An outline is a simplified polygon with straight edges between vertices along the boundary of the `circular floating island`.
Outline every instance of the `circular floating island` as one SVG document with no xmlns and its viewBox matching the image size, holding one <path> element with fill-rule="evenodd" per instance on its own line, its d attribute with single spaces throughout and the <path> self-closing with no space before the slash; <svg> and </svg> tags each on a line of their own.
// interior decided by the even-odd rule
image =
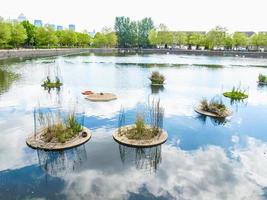
<svg viewBox="0 0 267 200">
<path fill-rule="evenodd" d="M 138 147 L 149 147 L 156 146 L 162 144 L 167 141 L 168 136 L 167 132 L 162 129 L 156 131 L 158 132 L 154 137 L 153 134 L 153 128 L 150 126 L 146 125 L 144 129 L 143 130 L 143 134 L 140 138 L 136 132 L 136 126 L 134 125 L 127 125 L 129 126 L 124 126 L 116 130 L 114 134 L 113 135 L 114 140 L 121 144 L 129 146 Z"/>
<path fill-rule="evenodd" d="M 90 94 L 85 97 L 87 99 L 91 101 L 107 101 L 116 100 L 117 98 L 117 97 L 115 94 L 111 93 L 92 93 L 94 94 Z"/>
<path fill-rule="evenodd" d="M 224 118 L 229 116 L 233 113 L 223 104 L 224 103 L 220 100 L 213 99 L 208 102 L 206 99 L 203 99 L 200 103 L 198 107 L 195 108 L 195 112 L 196 112 L 203 115 L 211 117 L 220 118 Z"/>
<path fill-rule="evenodd" d="M 49 141 L 45 141 L 47 140 L 47 136 L 44 135 L 47 134 L 47 130 L 45 129 L 40 130 L 37 134 L 34 134 L 30 136 L 26 139 L 26 144 L 32 148 L 36 149 L 49 150 L 61 150 L 73 148 L 83 144 L 90 140 L 91 136 L 92 136 L 90 132 L 86 127 L 82 127 L 83 129 L 81 132 L 72 138 L 65 140 L 67 141 L 61 142 L 59 141 L 54 138 Z"/>
<path fill-rule="evenodd" d="M 213 112 L 202 109 L 200 105 L 199 107 L 197 107 L 194 109 L 196 113 L 197 112 L 199 114 L 205 115 L 206 116 L 220 118 L 224 118 L 229 116 L 233 113 L 231 111 L 227 109 L 227 110 L 224 111 L 224 113 L 220 114 Z"/>
</svg>

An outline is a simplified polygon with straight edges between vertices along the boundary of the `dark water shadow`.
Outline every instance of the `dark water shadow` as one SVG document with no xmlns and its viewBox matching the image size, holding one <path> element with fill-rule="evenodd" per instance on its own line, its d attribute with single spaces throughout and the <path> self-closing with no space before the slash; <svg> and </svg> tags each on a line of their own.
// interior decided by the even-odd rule
<svg viewBox="0 0 267 200">
<path fill-rule="evenodd" d="M 204 115 L 199 114 L 196 118 L 197 119 L 202 122 L 203 126 L 204 125 L 207 123 L 207 119 L 211 119 L 209 120 L 211 121 L 213 125 L 218 126 L 222 125 L 222 126 L 226 124 L 226 123 L 230 121 L 226 118 L 221 118 L 211 117 Z"/>
<path fill-rule="evenodd" d="M 0 68 L 0 96 L 3 93 L 8 91 L 12 84 L 19 80 L 20 79 L 20 75 L 9 71 L 4 70 Z"/>
<path fill-rule="evenodd" d="M 161 145 L 145 148 L 136 147 L 132 147 L 120 144 L 119 143 L 119 148 L 120 156 L 121 160 L 124 165 L 130 165 L 134 164 L 137 170 L 143 170 L 149 172 L 149 173 L 156 172 L 162 160 L 161 147 Z"/>
<path fill-rule="evenodd" d="M 150 87 L 151 89 L 151 93 L 154 94 L 158 94 L 159 92 L 163 92 L 165 88 L 163 87 L 165 86 L 155 86 L 151 85 Z"/>
<path fill-rule="evenodd" d="M 37 150 L 38 163 L 39 163 L 40 168 L 50 176 L 61 177 L 71 172 L 79 171 L 81 167 L 83 162 L 87 161 L 87 153 L 84 145 L 78 147 L 66 150 L 60 151 L 51 151 Z"/>
</svg>

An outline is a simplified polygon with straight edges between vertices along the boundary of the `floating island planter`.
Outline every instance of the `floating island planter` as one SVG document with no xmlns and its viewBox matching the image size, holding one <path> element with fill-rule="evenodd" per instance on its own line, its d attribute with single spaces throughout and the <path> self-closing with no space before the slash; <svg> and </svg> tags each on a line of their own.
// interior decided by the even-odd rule
<svg viewBox="0 0 267 200">
<path fill-rule="evenodd" d="M 205 98 L 204 100 L 202 100 L 197 108 L 195 108 L 195 111 L 200 114 L 207 116 L 219 118 L 224 118 L 230 116 L 232 113 L 223 103 L 221 100 L 212 99 L 209 103 Z"/>
<path fill-rule="evenodd" d="M 56 88 L 58 89 L 63 85 L 60 80 L 58 76 L 56 76 L 55 81 L 51 81 L 51 79 L 48 75 L 46 79 L 44 82 L 43 82 L 41 86 L 45 88 L 46 89 L 51 89 Z"/>
<path fill-rule="evenodd" d="M 153 71 L 155 72 L 152 72 L 151 77 L 149 78 L 151 81 L 151 86 L 162 86 L 164 85 L 165 77 L 157 71 Z"/>
<path fill-rule="evenodd" d="M 105 101 L 109 101 L 116 100 L 117 98 L 117 96 L 115 94 L 111 93 L 90 93 L 87 91 L 86 90 L 84 95 L 86 95 L 86 97 L 84 97 L 88 100 L 97 102 L 102 101 L 102 102 Z"/>
<path fill-rule="evenodd" d="M 128 146 L 139 147 L 151 147 L 156 146 L 162 144 L 167 140 L 168 136 L 167 132 L 162 129 L 163 123 L 163 118 L 164 112 L 163 108 L 159 106 L 159 101 L 155 102 L 153 101 L 151 106 L 149 105 L 149 116 L 146 121 L 143 114 L 137 114 L 136 119 L 134 124 L 130 125 L 125 125 L 125 115 L 122 110 L 119 117 L 119 126 L 113 135 L 114 140 L 121 144 Z M 144 122 L 149 120 L 149 123 Z"/>
<path fill-rule="evenodd" d="M 262 74 L 259 74 L 258 79 L 258 84 L 263 85 L 267 85 L 267 76 Z"/>
<path fill-rule="evenodd" d="M 78 121 L 74 113 L 68 114 L 66 118 L 62 117 L 60 112 L 56 113 L 49 110 L 44 111 L 40 110 L 34 112 L 34 124 L 35 130 L 33 135 L 29 136 L 26 140 L 27 145 L 34 149 L 53 150 L 61 150 L 73 148 L 83 144 L 87 142 L 91 138 L 91 134 L 89 130 L 80 123 Z"/>
<path fill-rule="evenodd" d="M 238 88 L 233 87 L 232 89 L 233 90 L 229 92 L 225 92 L 222 94 L 226 97 L 231 99 L 232 100 L 242 100 L 248 98 L 248 95 L 247 95 L 245 90 L 241 90 L 239 86 Z"/>
</svg>

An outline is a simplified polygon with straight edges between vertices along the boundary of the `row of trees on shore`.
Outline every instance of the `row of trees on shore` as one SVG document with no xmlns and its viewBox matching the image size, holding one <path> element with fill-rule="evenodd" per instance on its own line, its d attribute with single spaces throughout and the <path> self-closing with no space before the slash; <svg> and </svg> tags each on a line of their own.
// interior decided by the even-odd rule
<svg viewBox="0 0 267 200">
<path fill-rule="evenodd" d="M 47 26 L 43 27 L 37 27 L 27 21 L 20 22 L 6 21 L 0 18 L 0 48 L 7 48 L 30 47 L 40 48 L 65 47 L 105 47 L 109 48 L 113 47 L 128 48 L 143 47 L 141 48 L 158 47 L 177 47 L 186 46 L 190 49 L 193 45 L 197 48 L 202 47 L 206 49 L 213 49 L 218 47 L 226 49 L 231 49 L 235 47 L 256 47 L 253 49 L 257 49 L 260 47 L 267 47 L 267 33 L 255 33 L 251 35 L 241 32 L 229 33 L 224 27 L 216 27 L 207 32 L 196 32 L 174 31 L 170 31 L 167 26 L 161 24 L 157 27 L 154 26 L 154 22 L 151 18 L 147 18 L 137 21 L 133 21 L 128 17 L 116 17 L 115 22 L 114 29 L 108 28 L 103 28 L 102 32 L 97 32 L 93 37 L 86 32 L 76 32 L 69 30 L 55 30 L 51 27 Z"/>
<path fill-rule="evenodd" d="M 6 21 L 0 18 L 0 48 L 15 48 L 24 47 L 33 48 L 33 47 L 37 48 L 72 47 L 117 47 L 117 37 L 114 31 L 111 29 L 106 28 L 101 32 L 95 33 L 94 37 L 90 36 L 87 32 L 76 32 L 69 30 L 55 30 L 51 27 L 47 26 L 43 27 L 37 27 L 32 24 L 28 21 L 24 21 L 19 23 L 12 21 Z"/>
<path fill-rule="evenodd" d="M 149 41 L 152 46 L 162 45 L 169 46 L 179 46 L 183 45 L 189 47 L 194 46 L 198 49 L 201 46 L 207 49 L 213 49 L 217 47 L 227 49 L 231 49 L 241 47 L 247 48 L 248 47 L 255 47 L 256 50 L 260 47 L 267 47 L 267 33 L 254 33 L 250 35 L 244 32 L 235 32 L 231 34 L 227 32 L 225 28 L 218 26 L 212 29 L 208 32 L 189 32 L 177 31 L 179 32 L 172 31 L 168 31 L 167 26 L 162 25 L 157 29 L 152 29 L 149 33 Z"/>
</svg>

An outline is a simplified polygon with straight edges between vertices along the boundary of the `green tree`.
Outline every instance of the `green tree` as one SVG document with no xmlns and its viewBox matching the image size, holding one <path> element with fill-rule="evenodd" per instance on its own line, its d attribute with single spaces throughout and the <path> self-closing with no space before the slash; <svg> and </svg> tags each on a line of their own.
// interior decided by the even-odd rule
<svg viewBox="0 0 267 200">
<path fill-rule="evenodd" d="M 158 33 L 156 29 L 151 29 L 153 30 L 150 30 L 148 37 L 150 45 L 154 46 L 158 45 Z"/>
<path fill-rule="evenodd" d="M 0 20 L 0 47 L 4 47 L 5 46 L 10 42 L 11 38 L 11 30 L 10 25 L 2 20 L 1 22 Z"/>
<path fill-rule="evenodd" d="M 106 33 L 106 36 L 105 34 L 107 41 L 107 47 L 116 47 L 117 45 L 117 36 L 115 32 L 108 32 L 110 33 Z"/>
<path fill-rule="evenodd" d="M 250 39 L 250 44 L 256 47 L 257 47 L 258 50 L 259 47 L 263 47 L 267 46 L 267 34 L 265 33 L 260 33 L 256 34 L 253 34 Z"/>
<path fill-rule="evenodd" d="M 28 21 L 25 21 L 21 22 L 21 23 L 26 31 L 27 37 L 26 41 L 26 45 L 30 46 L 31 44 L 31 46 L 35 45 L 36 41 L 36 27 Z"/>
<path fill-rule="evenodd" d="M 118 46 L 121 47 L 130 47 L 131 43 L 131 35 L 130 37 L 131 25 L 130 18 L 128 17 L 116 17 L 115 21 L 115 25 L 114 27 L 118 40 Z"/>
<path fill-rule="evenodd" d="M 224 44 L 226 33 L 226 29 L 222 27 L 218 26 L 208 32 L 207 35 L 207 45 L 209 49 L 211 49 L 215 47 L 216 46 L 223 46 Z"/>
<path fill-rule="evenodd" d="M 185 45 L 187 40 L 187 36 L 186 33 L 182 32 L 174 32 L 173 35 L 173 42 L 178 45 Z"/>
<path fill-rule="evenodd" d="M 77 43 L 78 46 L 84 46 L 82 47 L 89 46 L 91 42 L 91 37 L 86 33 L 76 33 Z"/>
<path fill-rule="evenodd" d="M 108 46 L 107 45 L 107 40 L 106 36 L 102 33 L 101 32 L 97 32 L 94 37 L 93 42 L 94 46 L 99 48 L 104 47 Z"/>
<path fill-rule="evenodd" d="M 232 49 L 233 45 L 233 42 L 232 35 L 227 34 L 225 38 L 224 44 L 225 44 L 226 49 Z"/>
<path fill-rule="evenodd" d="M 149 33 L 154 27 L 154 26 L 153 22 L 151 18 L 146 18 L 142 19 L 142 20 L 138 22 L 138 46 L 141 47 L 145 47 L 149 46 Z"/>
<path fill-rule="evenodd" d="M 173 33 L 169 31 L 166 25 L 162 24 L 160 24 L 159 27 L 158 36 L 158 40 L 159 44 L 164 45 L 166 49 L 167 45 L 169 45 L 173 44 Z"/>
<path fill-rule="evenodd" d="M 235 32 L 233 35 L 232 39 L 233 41 L 233 45 L 236 47 L 243 46 L 247 46 L 248 42 L 248 38 L 246 34 L 239 32 Z"/>
<path fill-rule="evenodd" d="M 65 46 L 75 46 L 77 43 L 77 35 L 74 31 L 68 30 L 60 30 L 62 31 L 57 31 L 57 35 L 56 33 L 58 40 L 59 44 Z"/>
<path fill-rule="evenodd" d="M 118 46 L 121 47 L 134 47 L 138 45 L 138 23 L 134 21 L 131 21 L 129 17 L 116 17 L 115 21 L 115 25 L 114 28 L 117 36 L 118 42 Z"/>
<path fill-rule="evenodd" d="M 14 46 L 15 47 L 16 47 L 24 43 L 27 38 L 27 34 L 25 29 L 22 24 L 18 23 L 14 23 L 12 24 L 11 25 L 11 37 L 10 44 Z"/>
<path fill-rule="evenodd" d="M 205 35 L 201 33 L 196 32 L 192 32 L 194 33 L 188 35 L 188 42 L 189 46 L 193 45 L 194 47 L 195 45 L 198 50 L 199 48 L 199 46 L 204 46 L 205 44 Z"/>
<path fill-rule="evenodd" d="M 38 27 L 36 30 L 36 42 L 38 46 L 47 46 L 56 45 L 58 42 L 58 38 L 55 31 L 54 32 L 53 28 L 49 27 Z"/>
</svg>

